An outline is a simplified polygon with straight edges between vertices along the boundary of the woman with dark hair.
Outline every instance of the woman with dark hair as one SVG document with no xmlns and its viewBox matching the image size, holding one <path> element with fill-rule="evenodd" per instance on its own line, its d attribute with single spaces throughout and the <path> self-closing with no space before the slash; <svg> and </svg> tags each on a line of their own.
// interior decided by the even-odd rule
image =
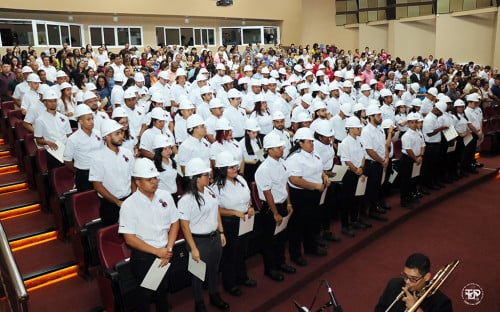
<svg viewBox="0 0 500 312">
<path fill-rule="evenodd" d="M 72 128 L 78 128 L 78 124 L 74 115 L 77 104 L 75 100 L 72 96 L 72 87 L 70 83 L 65 82 L 60 85 L 60 89 L 61 95 L 59 99 L 57 100 L 58 104 L 57 109 L 60 113 L 68 117 L 70 124 Z"/>
<path fill-rule="evenodd" d="M 106 68 L 105 66 L 105 77 L 108 83 L 109 88 L 112 89 L 115 83 L 114 82 L 114 70 L 111 66 L 107 66 Z"/>
<path fill-rule="evenodd" d="M 254 210 L 251 203 L 250 191 L 246 181 L 238 173 L 238 161 L 234 159 L 231 153 L 223 151 L 217 155 L 215 164 L 214 181 L 212 188 L 218 195 L 219 211 L 221 216 L 226 238 L 226 245 L 223 250 L 221 265 L 221 275 L 223 287 L 228 293 L 234 296 L 240 296 L 242 293 L 238 285 L 243 285 L 249 287 L 256 287 L 256 282 L 248 277 L 245 263 L 248 247 L 249 235 L 245 235 L 239 236 L 239 230 L 240 220 L 246 221 L 254 216 Z"/>
<path fill-rule="evenodd" d="M 232 128 L 229 121 L 224 117 L 222 117 L 216 120 L 215 127 L 215 140 L 210 147 L 210 159 L 211 167 L 215 166 L 215 160 L 217 155 L 221 152 L 226 151 L 232 154 L 234 159 L 237 160 L 240 167 L 239 169 L 242 174 L 244 171 L 244 165 L 243 154 L 239 144 L 233 137 Z"/>
<path fill-rule="evenodd" d="M 209 291 L 210 303 L 220 309 L 227 310 L 231 307 L 223 301 L 217 289 L 217 279 L 222 251 L 222 247 L 226 246 L 226 240 L 223 226 L 219 210 L 219 204 L 216 192 L 209 186 L 210 180 L 209 178 L 211 170 L 209 164 L 200 158 L 193 158 L 185 165 L 185 176 L 186 180 L 184 194 L 178 202 L 178 208 L 180 219 L 181 228 L 183 232 L 191 258 L 196 262 L 203 261 L 206 265 L 205 281 L 207 282 Z M 203 281 L 193 274 L 191 286 L 193 290 L 195 305 L 195 311 L 207 311 L 203 299 Z"/>
<path fill-rule="evenodd" d="M 465 102 L 460 99 L 455 101 L 452 114 L 453 125 L 455 128 L 458 134 L 455 151 L 455 161 L 452 168 L 454 171 L 450 174 L 455 175 L 459 178 L 463 177 L 468 175 L 468 167 L 465 161 L 465 151 L 464 138 L 471 133 L 469 126 L 470 123 L 465 113 Z"/>
<path fill-rule="evenodd" d="M 243 139 L 239 142 L 243 152 L 243 156 L 245 163 L 245 167 L 243 173 L 245 179 L 249 184 L 255 180 L 254 176 L 257 169 L 263 159 L 263 147 L 261 139 L 259 137 L 259 133 L 260 129 L 255 119 L 247 119 L 245 122 L 245 134 Z"/>
<path fill-rule="evenodd" d="M 146 157 L 153 160 L 154 159 L 153 142 L 154 139 L 157 135 L 162 134 L 167 118 L 166 116 L 167 112 L 159 107 L 154 107 L 151 112 L 151 120 L 149 124 L 147 129 L 145 130 L 140 138 L 139 147 L 139 152 L 142 157 Z"/>
<path fill-rule="evenodd" d="M 111 90 L 105 77 L 101 75 L 100 74 L 97 78 L 96 83 L 96 87 L 97 95 L 98 93 L 100 99 L 107 99 L 108 102 L 104 108 L 106 110 L 110 109 L 111 104 L 110 100 Z"/>
<path fill-rule="evenodd" d="M 260 133 L 259 136 L 262 141 L 264 136 L 272 131 L 273 127 L 273 123 L 272 116 L 268 108 L 266 99 L 261 95 L 257 95 L 254 99 L 254 108 L 249 118 L 251 119 L 255 119 L 260 129 Z"/>
<path fill-rule="evenodd" d="M 74 82 L 76 76 L 81 74 L 81 75 L 85 76 L 86 71 L 87 67 L 87 63 L 85 61 L 82 60 L 78 61 L 77 65 L 73 70 L 70 75 Z M 75 83 L 76 85 L 76 82 Z"/>
<path fill-rule="evenodd" d="M 130 134 L 130 130 L 129 126 L 128 115 L 122 107 L 116 107 L 113 111 L 112 115 L 112 119 L 116 121 L 122 126 L 123 134 L 123 139 L 122 146 L 134 152 L 134 156 L 138 156 L 138 151 L 137 147 L 138 139 Z"/>
<path fill-rule="evenodd" d="M 72 72 L 73 76 L 72 78 L 73 80 L 73 84 L 79 89 L 83 91 L 84 89 L 85 91 L 86 77 L 83 73 L 76 72 Z"/>
<path fill-rule="evenodd" d="M 154 156 L 153 161 L 159 173 L 159 183 L 158 188 L 169 192 L 177 203 L 178 199 L 177 192 L 177 164 L 174 158 L 173 148 L 175 145 L 174 139 L 162 134 L 158 134 L 153 141 L 153 148 Z"/>
</svg>

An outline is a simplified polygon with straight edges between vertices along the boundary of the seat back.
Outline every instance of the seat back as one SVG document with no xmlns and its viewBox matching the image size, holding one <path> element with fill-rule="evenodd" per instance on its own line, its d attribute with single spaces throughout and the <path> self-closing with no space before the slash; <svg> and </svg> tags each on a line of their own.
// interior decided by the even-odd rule
<svg viewBox="0 0 500 312">
<path fill-rule="evenodd" d="M 251 192 L 252 201 L 255 209 L 256 211 L 260 211 L 262 208 L 262 202 L 259 197 L 258 190 L 255 182 L 251 182 L 250 188 Z"/>
<path fill-rule="evenodd" d="M 56 196 L 61 197 L 66 193 L 74 189 L 74 180 L 75 178 L 74 173 L 65 166 L 53 168 L 50 175 L 51 183 L 53 187 L 53 192 Z"/>
<path fill-rule="evenodd" d="M 394 154 L 393 154 L 395 159 L 400 159 L 402 156 L 402 144 L 401 140 L 397 140 L 393 142 Z"/>
<path fill-rule="evenodd" d="M 37 168 L 38 173 L 45 175 L 48 173 L 47 164 L 47 153 L 45 149 L 37 149 L 35 153 L 35 161 Z"/>
<path fill-rule="evenodd" d="M 0 105 L 2 114 L 3 119 L 4 118 L 8 118 L 8 112 L 12 110 L 15 110 L 15 102 L 13 101 L 2 101 Z"/>
<path fill-rule="evenodd" d="M 91 190 L 82 192 L 71 195 L 71 205 L 73 212 L 75 226 L 80 229 L 90 222 L 94 221 L 100 217 L 100 200 L 95 190 Z"/>
<path fill-rule="evenodd" d="M 118 224 L 114 224 L 103 228 L 97 231 L 97 245 L 101 266 L 106 269 L 114 269 L 116 264 L 129 258 L 131 253 L 122 236 L 118 232 Z"/>
</svg>

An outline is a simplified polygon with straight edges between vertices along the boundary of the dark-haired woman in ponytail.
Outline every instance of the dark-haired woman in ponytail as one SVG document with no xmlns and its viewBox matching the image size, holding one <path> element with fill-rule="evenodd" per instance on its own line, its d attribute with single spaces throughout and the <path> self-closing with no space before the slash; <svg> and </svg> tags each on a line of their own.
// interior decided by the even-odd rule
<svg viewBox="0 0 500 312">
<path fill-rule="evenodd" d="M 245 134 L 243 139 L 239 142 L 241 148 L 243 152 L 243 156 L 245 164 L 244 173 L 243 175 L 245 179 L 249 184 L 255 180 L 254 176 L 257 169 L 263 159 L 263 148 L 262 143 L 260 139 L 259 134 L 260 129 L 255 119 L 247 119 L 245 123 Z"/>
<path fill-rule="evenodd" d="M 176 204 L 178 200 L 177 191 L 177 165 L 174 159 L 173 147 L 175 146 L 174 139 L 163 134 L 158 134 L 153 141 L 153 151 L 154 155 L 153 162 L 159 173 L 159 183 L 158 188 L 169 192 L 172 196 Z"/>
</svg>

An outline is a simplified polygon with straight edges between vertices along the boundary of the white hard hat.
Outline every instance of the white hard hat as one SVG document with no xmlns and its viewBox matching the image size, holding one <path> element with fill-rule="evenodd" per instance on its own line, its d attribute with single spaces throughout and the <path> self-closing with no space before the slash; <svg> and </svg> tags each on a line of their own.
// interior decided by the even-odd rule
<svg viewBox="0 0 500 312">
<path fill-rule="evenodd" d="M 301 100 L 309 105 L 311 105 L 313 100 L 313 99 L 311 94 L 307 93 L 302 96 Z"/>
<path fill-rule="evenodd" d="M 145 80 L 144 75 L 142 73 L 138 72 L 136 73 L 135 73 L 134 77 L 134 81 L 137 82 L 144 82 Z"/>
<path fill-rule="evenodd" d="M 53 89 L 49 89 L 43 93 L 43 100 L 54 100 L 59 98 L 59 96 Z"/>
<path fill-rule="evenodd" d="M 151 110 L 151 118 L 154 119 L 158 120 L 163 121 L 167 120 L 166 112 L 163 108 L 159 107 L 156 107 Z"/>
<path fill-rule="evenodd" d="M 356 76 L 353 81 L 354 81 L 354 83 L 363 81 L 363 80 L 360 76 Z"/>
<path fill-rule="evenodd" d="M 234 88 L 233 88 L 228 91 L 227 95 L 229 99 L 234 98 L 241 98 L 241 92 Z"/>
<path fill-rule="evenodd" d="M 303 128 L 298 129 L 294 135 L 293 138 L 294 141 L 299 140 L 314 140 L 314 136 L 313 133 L 311 129 L 306 127 L 301 127 Z"/>
<path fill-rule="evenodd" d="M 231 153 L 227 151 L 223 151 L 216 155 L 215 164 L 215 166 L 219 168 L 228 167 L 230 167 L 238 165 L 238 161 L 236 161 Z"/>
<path fill-rule="evenodd" d="M 343 77 L 343 75 L 341 71 L 335 71 L 334 73 L 334 77 L 344 78 Z"/>
<path fill-rule="evenodd" d="M 366 115 L 369 116 L 379 114 L 381 114 L 381 111 L 378 105 L 369 105 L 367 109 L 366 110 Z"/>
<path fill-rule="evenodd" d="M 209 165 L 207 161 L 205 161 L 200 158 L 193 158 L 186 164 L 185 171 L 185 175 L 189 177 L 205 173 L 209 173 L 211 170 Z"/>
<path fill-rule="evenodd" d="M 118 122 L 113 119 L 104 119 L 101 124 L 100 131 L 101 129 L 101 134 L 103 137 L 118 130 L 122 129 L 122 127 Z"/>
<path fill-rule="evenodd" d="M 116 82 L 123 82 L 125 81 L 125 77 L 122 73 L 118 72 L 114 74 L 113 79 Z"/>
<path fill-rule="evenodd" d="M 36 82 L 40 83 L 41 81 L 38 75 L 34 73 L 30 73 L 32 74 L 29 74 L 27 78 L 27 82 Z"/>
<path fill-rule="evenodd" d="M 85 84 L 85 89 L 88 91 L 92 91 L 97 89 L 94 83 L 90 82 L 89 82 Z"/>
<path fill-rule="evenodd" d="M 250 65 L 245 65 L 243 70 L 244 72 L 249 71 L 253 71 L 253 67 Z"/>
<path fill-rule="evenodd" d="M 348 80 L 344 82 L 343 85 L 344 88 L 352 88 L 353 86 L 351 81 Z"/>
<path fill-rule="evenodd" d="M 369 84 L 371 85 L 376 84 L 379 82 L 375 79 L 370 79 Z"/>
<path fill-rule="evenodd" d="M 227 118 L 222 117 L 218 119 L 217 119 L 215 123 L 215 130 L 232 130 L 231 124 Z"/>
<path fill-rule="evenodd" d="M 302 66 L 299 64 L 298 64 L 294 66 L 293 70 L 298 72 L 302 72 L 303 70 Z"/>
<path fill-rule="evenodd" d="M 187 76 L 186 71 L 182 68 L 178 68 L 176 71 L 176 78 L 182 76 Z"/>
<path fill-rule="evenodd" d="M 120 107 L 115 107 L 112 113 L 112 118 L 119 118 L 128 117 L 128 116 L 124 108 Z"/>
<path fill-rule="evenodd" d="M 37 90 L 37 93 L 41 95 L 42 95 L 47 91 L 50 89 L 52 89 L 46 84 L 40 84 Z"/>
<path fill-rule="evenodd" d="M 174 146 L 175 144 L 174 140 L 170 137 L 166 135 L 162 134 L 159 134 L 155 136 L 153 140 L 153 149 L 162 148 L 166 147 L 167 146 Z"/>
<path fill-rule="evenodd" d="M 285 118 L 284 114 L 280 111 L 275 111 L 272 116 L 273 121 L 278 120 L 284 120 Z"/>
<path fill-rule="evenodd" d="M 73 86 L 67 82 L 63 82 L 59 87 L 59 88 L 61 91 L 67 88 L 72 88 Z"/>
<path fill-rule="evenodd" d="M 156 167 L 153 162 L 150 159 L 146 158 L 139 158 L 135 160 L 131 176 L 138 178 L 149 178 L 158 177 L 159 173 Z"/>
<path fill-rule="evenodd" d="M 387 129 L 391 127 L 392 126 L 394 126 L 394 121 L 391 119 L 385 119 L 383 120 L 381 125 L 383 129 Z"/>
<path fill-rule="evenodd" d="M 416 98 L 412 100 L 411 104 L 412 106 L 421 107 L 422 105 L 422 101 L 418 98 Z"/>
<path fill-rule="evenodd" d="M 315 128 L 315 132 L 323 136 L 330 137 L 334 135 L 334 131 L 327 120 L 318 120 L 316 123 Z"/>
<path fill-rule="evenodd" d="M 327 85 L 321 85 L 319 89 L 319 91 L 325 95 L 328 95 L 329 93 L 329 89 Z"/>
<path fill-rule="evenodd" d="M 325 75 L 324 71 L 320 70 L 319 69 L 316 73 L 316 77 L 323 76 Z"/>
<path fill-rule="evenodd" d="M 369 85 L 365 84 L 363 84 L 360 88 L 360 90 L 361 92 L 366 91 L 371 91 L 371 89 Z"/>
<path fill-rule="evenodd" d="M 209 80 L 207 79 L 209 78 L 204 75 L 199 73 L 196 77 L 196 80 L 197 82 L 202 81 Z"/>
<path fill-rule="evenodd" d="M 357 117 L 353 116 L 348 118 L 347 117 L 345 124 L 345 128 L 361 128 L 363 127 L 360 121 Z"/>
<path fill-rule="evenodd" d="M 437 88 L 433 87 L 432 87 L 427 90 L 427 94 L 429 94 L 433 96 L 437 96 L 438 95 L 438 91 Z"/>
<path fill-rule="evenodd" d="M 280 147 L 285 146 L 285 142 L 281 140 L 280 136 L 277 134 L 273 132 L 271 132 L 264 137 L 263 142 L 263 147 L 267 149 L 275 147 Z"/>
<path fill-rule="evenodd" d="M 33 73 L 33 71 L 31 67 L 29 66 L 24 66 L 22 69 L 22 74 L 29 73 Z"/>
<path fill-rule="evenodd" d="M 200 87 L 200 93 L 201 95 L 211 93 L 213 93 L 213 91 L 211 87 L 207 85 L 205 87 L 204 85 L 201 89 Z"/>
<path fill-rule="evenodd" d="M 353 106 L 352 111 L 355 112 L 359 112 L 357 111 L 365 110 L 365 108 L 363 104 L 361 103 L 357 103 Z"/>
<path fill-rule="evenodd" d="M 63 70 L 59 70 L 58 72 L 57 70 L 56 77 L 57 78 L 67 77 L 68 75 Z"/>
<path fill-rule="evenodd" d="M 405 91 L 405 87 L 401 84 L 396 84 L 395 86 L 395 90 L 401 91 Z"/>
<path fill-rule="evenodd" d="M 280 69 L 279 67 L 278 74 L 285 75 L 286 75 L 286 69 L 283 67 L 281 67 Z"/>
<path fill-rule="evenodd" d="M 218 65 L 217 63 L 216 70 L 225 70 L 226 68 L 224 64 L 220 63 Z"/>
<path fill-rule="evenodd" d="M 261 81 L 258 79 L 251 79 L 249 84 L 252 88 L 254 86 L 259 86 L 260 88 L 261 84 Z"/>
<path fill-rule="evenodd" d="M 157 103 L 163 103 L 164 99 L 163 101 L 163 97 L 161 93 L 162 92 L 156 92 L 154 93 L 153 93 L 151 97 L 151 101 Z"/>
<path fill-rule="evenodd" d="M 199 72 L 199 74 L 208 74 L 209 73 L 207 69 L 205 68 L 201 68 Z"/>
<path fill-rule="evenodd" d="M 90 99 L 92 99 L 97 98 L 96 94 L 90 91 L 85 91 L 83 95 L 83 100 L 84 102 Z"/>
<path fill-rule="evenodd" d="M 248 78 L 246 77 L 241 77 L 240 79 L 239 77 L 238 84 L 238 85 L 247 84 L 248 82 Z"/>
<path fill-rule="evenodd" d="M 209 107 L 211 109 L 224 107 L 224 105 L 220 99 L 218 98 L 214 98 L 210 100 Z"/>
<path fill-rule="evenodd" d="M 161 71 L 158 75 L 158 77 L 163 79 L 170 80 L 170 77 L 167 71 Z"/>
<path fill-rule="evenodd" d="M 420 114 L 416 113 L 410 113 L 411 114 L 408 114 L 406 119 L 408 120 L 406 121 L 418 121 L 420 118 Z"/>
<path fill-rule="evenodd" d="M 466 101 L 469 102 L 475 102 L 479 101 L 479 95 L 476 93 L 471 93 L 466 96 Z"/>
<path fill-rule="evenodd" d="M 260 127 L 259 127 L 256 119 L 252 118 L 248 119 L 246 119 L 245 124 L 245 129 L 251 131 L 260 131 Z"/>
<path fill-rule="evenodd" d="M 269 85 L 269 79 L 265 78 L 263 78 L 261 79 L 261 83 L 263 86 L 268 85 Z"/>
<path fill-rule="evenodd" d="M 92 111 L 88 105 L 84 104 L 80 104 L 75 108 L 75 112 L 74 114 L 75 118 L 78 118 L 84 115 L 91 114 L 92 114 Z"/>
<path fill-rule="evenodd" d="M 222 77 L 221 84 L 225 84 L 232 83 L 233 81 L 233 80 L 230 76 L 226 75 Z"/>
<path fill-rule="evenodd" d="M 459 99 L 457 99 L 454 104 L 454 107 L 461 107 L 465 106 L 465 102 L 463 100 Z"/>
<path fill-rule="evenodd" d="M 180 98 L 179 108 L 177 109 L 181 110 L 190 109 L 194 109 L 195 107 L 191 101 L 188 98 L 184 97 L 181 100 Z"/>
<path fill-rule="evenodd" d="M 349 103 L 343 103 L 342 105 L 341 103 L 340 110 L 346 116 L 351 116 L 352 114 L 352 105 Z"/>
<path fill-rule="evenodd" d="M 294 121 L 294 122 L 298 123 L 303 122 L 308 122 L 312 121 L 312 119 L 309 113 L 303 111 L 303 112 L 298 113 Z"/>
<path fill-rule="evenodd" d="M 187 129 L 193 128 L 197 126 L 201 125 L 205 123 L 203 119 L 200 115 L 196 114 L 194 114 L 187 118 L 186 125 Z"/>
<path fill-rule="evenodd" d="M 320 99 L 314 99 L 313 102 L 312 106 L 312 110 L 313 112 L 317 111 L 321 109 L 325 109 L 327 108 L 324 102 Z"/>
<path fill-rule="evenodd" d="M 396 102 L 395 107 L 405 106 L 405 105 L 404 101 L 400 100 Z"/>
<path fill-rule="evenodd" d="M 284 91 L 285 91 L 285 93 L 289 95 L 292 99 L 295 99 L 297 95 L 297 89 L 295 87 L 291 86 L 287 86 Z"/>
<path fill-rule="evenodd" d="M 381 89 L 380 92 L 380 96 L 383 97 L 391 96 L 393 95 L 391 91 L 388 89 Z"/>
<path fill-rule="evenodd" d="M 420 87 L 419 83 L 415 83 L 417 82 L 413 83 L 410 86 L 410 87 L 414 92 L 418 92 L 420 88 Z"/>
<path fill-rule="evenodd" d="M 440 101 L 435 104 L 435 107 L 439 109 L 442 113 L 445 113 L 447 108 L 447 104 L 444 102 Z"/>
<path fill-rule="evenodd" d="M 126 99 L 136 98 L 136 95 L 134 90 L 132 89 L 134 88 L 128 88 L 124 93 L 123 98 Z"/>
<path fill-rule="evenodd" d="M 278 71 L 277 71 L 273 69 L 273 70 L 270 71 L 270 75 L 271 77 L 276 79 L 279 78 L 279 74 Z"/>
<path fill-rule="evenodd" d="M 264 74 L 269 74 L 270 72 L 268 68 L 269 67 L 265 67 L 261 69 L 261 73 Z"/>
</svg>

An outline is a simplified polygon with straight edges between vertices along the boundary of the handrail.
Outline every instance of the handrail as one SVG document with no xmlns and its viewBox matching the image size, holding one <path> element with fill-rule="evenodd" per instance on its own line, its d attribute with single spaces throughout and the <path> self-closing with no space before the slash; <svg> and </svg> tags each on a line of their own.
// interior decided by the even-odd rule
<svg viewBox="0 0 500 312">
<path fill-rule="evenodd" d="M 8 240 L 2 226 L 0 221 L 0 279 L 11 311 L 16 312 L 28 312 L 28 295 L 24 283 L 13 256 L 11 250 Z"/>
</svg>

